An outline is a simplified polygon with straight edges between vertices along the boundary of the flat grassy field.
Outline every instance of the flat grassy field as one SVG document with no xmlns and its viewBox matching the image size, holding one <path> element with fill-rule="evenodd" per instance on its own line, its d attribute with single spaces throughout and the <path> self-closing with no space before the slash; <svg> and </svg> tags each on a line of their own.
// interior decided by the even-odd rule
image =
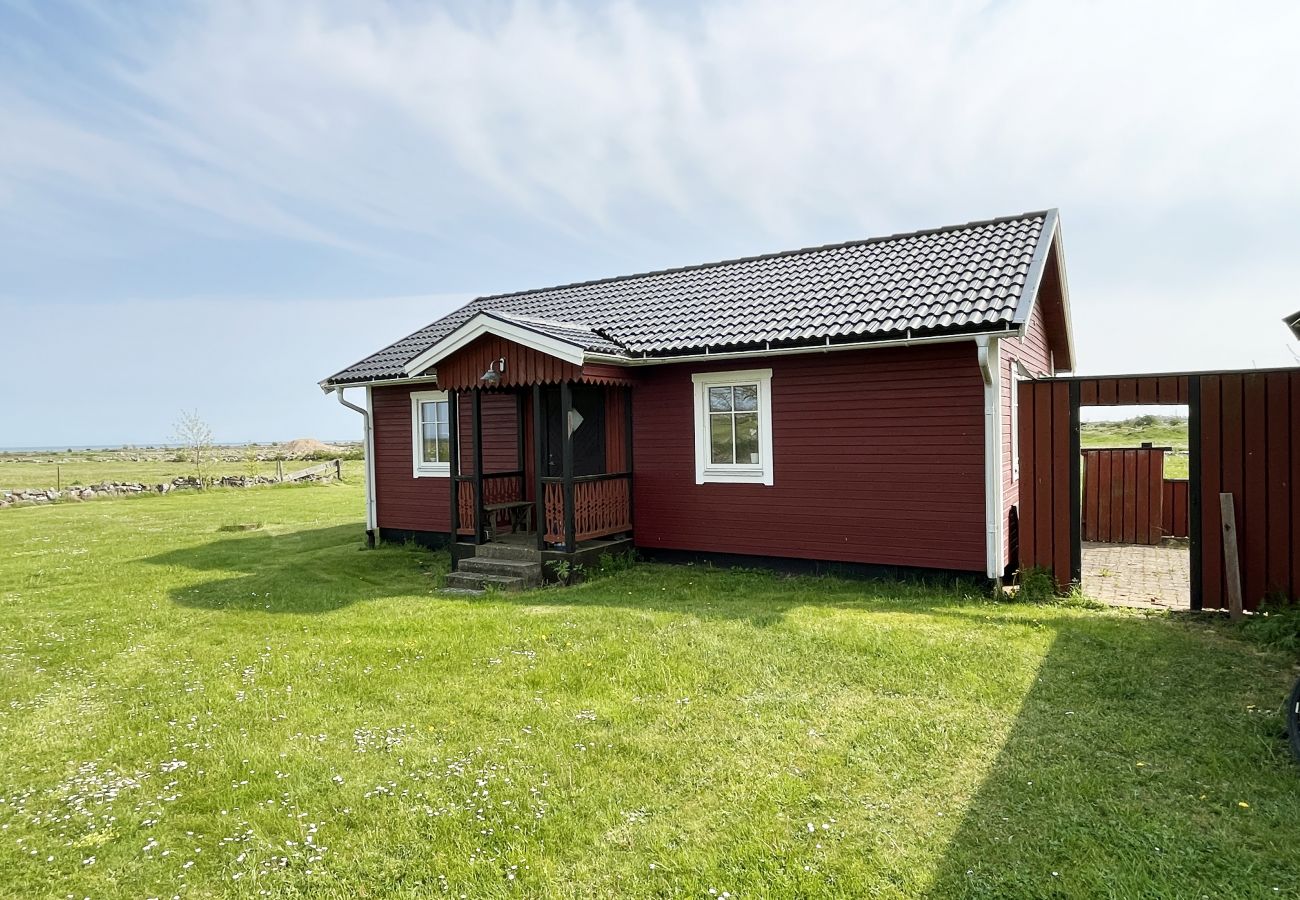
<svg viewBox="0 0 1300 900">
<path fill-rule="evenodd" d="M 446 555 L 405 548 L 361 549 L 362 487 L 358 483 L 236 490 L 0 510 L 0 894 L 19 897 L 1071 897 L 1300 897 L 1300 770 L 1286 753 L 1280 710 L 1295 662 L 1238 640 L 1224 625 L 1111 611 L 984 602 L 960 589 L 642 565 L 569 589 L 484 597 L 439 595 Z"/>
<path fill-rule="evenodd" d="M 176 452 L 114 450 L 74 451 L 58 452 L 0 453 L 0 490 L 85 486 L 106 482 L 137 482 L 151 485 L 171 481 L 180 476 L 193 476 L 195 472 L 192 462 L 174 459 Z M 250 459 L 238 449 L 222 448 L 205 468 L 207 474 L 216 477 L 243 475 L 273 475 L 277 472 L 275 459 Z M 293 459 L 282 462 L 286 474 L 316 465 L 316 460 Z M 270 445 L 255 448 L 265 454 L 275 449 Z"/>
<path fill-rule="evenodd" d="M 1186 420 L 1179 420 L 1166 417 L 1143 417 L 1136 419 L 1111 422 L 1081 422 L 1080 444 L 1083 448 L 1096 447 L 1139 447 L 1144 442 L 1150 442 L 1155 446 L 1172 447 L 1175 451 L 1165 456 L 1165 475 L 1169 478 L 1187 478 L 1189 474 L 1188 433 Z"/>
</svg>

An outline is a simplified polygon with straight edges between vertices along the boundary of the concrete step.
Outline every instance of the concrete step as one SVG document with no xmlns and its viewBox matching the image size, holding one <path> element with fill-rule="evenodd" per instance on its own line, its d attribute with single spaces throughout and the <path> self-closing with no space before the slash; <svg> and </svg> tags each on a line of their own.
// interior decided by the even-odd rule
<svg viewBox="0 0 1300 900">
<path fill-rule="evenodd" d="M 540 584 L 542 573 L 541 563 L 537 561 L 505 558 L 481 557 L 471 557 L 458 561 L 458 571 L 466 573 L 496 575 L 523 578 L 533 584 Z"/>
<path fill-rule="evenodd" d="M 475 556 L 479 558 L 518 560 L 541 562 L 541 553 L 536 548 L 512 544 L 491 542 L 477 546 Z"/>
<path fill-rule="evenodd" d="M 444 587 L 455 589 L 480 590 L 492 589 L 507 592 L 516 592 L 528 589 L 533 586 L 526 582 L 524 578 L 478 573 L 461 572 L 457 571 L 445 576 Z"/>
</svg>

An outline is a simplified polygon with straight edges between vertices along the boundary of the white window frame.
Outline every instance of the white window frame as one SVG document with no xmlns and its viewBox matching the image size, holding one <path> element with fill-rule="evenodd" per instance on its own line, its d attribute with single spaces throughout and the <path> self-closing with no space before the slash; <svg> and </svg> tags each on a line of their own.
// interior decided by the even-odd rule
<svg viewBox="0 0 1300 900">
<path fill-rule="evenodd" d="M 771 395 L 772 369 L 762 369 L 700 373 L 692 374 L 694 393 L 694 420 L 696 463 L 696 483 L 755 483 L 769 486 L 773 484 L 773 441 Z M 756 464 L 726 464 L 712 463 L 710 455 L 710 428 L 707 396 L 709 387 L 732 386 L 742 384 L 756 384 L 758 389 L 759 447 L 760 462 Z"/>
<path fill-rule="evenodd" d="M 416 478 L 427 477 L 450 477 L 450 461 L 428 462 L 423 461 L 423 433 L 421 413 L 421 404 L 431 402 L 448 402 L 448 395 L 446 391 L 419 391 L 410 393 L 412 424 L 413 475 Z M 448 417 L 454 414 L 449 405 L 448 404 Z"/>
</svg>

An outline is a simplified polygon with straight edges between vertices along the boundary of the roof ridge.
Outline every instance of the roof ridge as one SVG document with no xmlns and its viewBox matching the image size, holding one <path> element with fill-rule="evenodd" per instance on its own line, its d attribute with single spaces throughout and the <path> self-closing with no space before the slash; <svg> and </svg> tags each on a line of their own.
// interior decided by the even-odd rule
<svg viewBox="0 0 1300 900">
<path fill-rule="evenodd" d="M 1056 212 L 1056 208 L 1043 209 L 956 224 L 800 248 L 646 271 L 637 273 L 585 280 L 535 288 L 479 296 L 472 299 L 466 306 L 492 300 L 511 298 L 566 289 L 616 283 L 655 276 L 694 271 L 742 263 L 786 257 L 809 253 L 868 245 L 938 234 L 1038 217 L 1045 217 Z"/>
</svg>

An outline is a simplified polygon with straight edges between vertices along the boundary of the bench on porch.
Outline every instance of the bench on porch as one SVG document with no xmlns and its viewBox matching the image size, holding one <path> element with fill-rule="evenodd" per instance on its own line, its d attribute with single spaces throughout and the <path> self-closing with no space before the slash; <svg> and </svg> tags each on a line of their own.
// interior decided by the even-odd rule
<svg viewBox="0 0 1300 900">
<path fill-rule="evenodd" d="M 498 514 L 504 512 L 509 516 L 512 531 L 516 533 L 532 531 L 533 510 L 535 505 L 532 501 L 522 500 L 484 504 L 483 509 L 486 514 L 487 541 L 496 540 L 496 519 Z"/>
</svg>

